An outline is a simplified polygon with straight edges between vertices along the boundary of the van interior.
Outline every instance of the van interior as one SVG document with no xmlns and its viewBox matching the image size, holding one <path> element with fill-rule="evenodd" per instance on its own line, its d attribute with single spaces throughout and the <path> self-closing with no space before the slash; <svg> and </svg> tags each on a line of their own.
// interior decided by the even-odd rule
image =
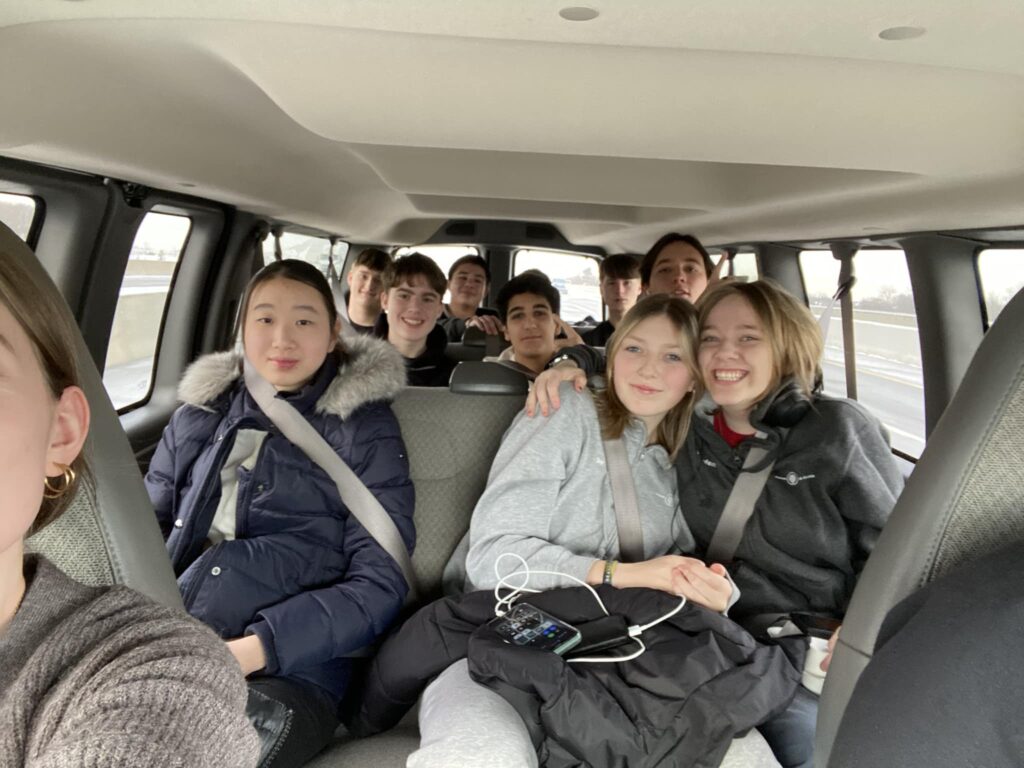
<svg viewBox="0 0 1024 768">
<path fill-rule="evenodd" d="M 176 386 L 187 365 L 202 354 L 232 347 L 242 291 L 254 272 L 280 256 L 307 260 L 343 282 L 358 253 L 366 247 L 430 255 L 444 269 L 465 253 L 482 255 L 490 267 L 489 301 L 513 275 L 538 267 L 553 278 L 568 322 L 591 326 L 603 318 L 597 269 L 606 255 L 645 251 L 666 232 L 695 233 L 735 279 L 772 278 L 825 318 L 825 392 L 860 400 L 885 423 L 909 484 L 857 591 L 819 716 L 817 765 L 828 766 L 833 740 L 888 608 L 953 564 L 982 556 L 1008 537 L 1021 538 L 1022 461 L 985 503 L 964 501 L 992 476 L 991 445 L 1020 445 L 1024 427 L 1012 409 L 1022 396 L 1024 251 L 1024 4 L 1011 0 L 757 2 L 753 0 L 606 0 L 585 7 L 535 0 L 496 2 L 169 0 L 153 5 L 119 0 L 13 0 L 0 5 L 0 219 L 4 249 L 28 249 L 78 320 L 90 399 L 100 499 L 82 505 L 34 544 L 73 575 L 90 583 L 126 583 L 166 603 L 181 604 L 140 479 L 178 402 Z M 447 389 L 410 388 L 394 403 L 413 464 L 419 537 L 414 562 L 426 598 L 440 595 L 442 568 L 464 532 L 505 428 L 522 406 L 526 384 L 517 377 L 478 368 L 484 343 L 468 338 L 451 353 L 466 362 Z M 401 765 L 418 742 L 414 717 L 392 732 L 361 741 L 343 736 L 311 766 Z M 971 531 L 971 546 L 942 547 L 957 526 Z"/>
</svg>

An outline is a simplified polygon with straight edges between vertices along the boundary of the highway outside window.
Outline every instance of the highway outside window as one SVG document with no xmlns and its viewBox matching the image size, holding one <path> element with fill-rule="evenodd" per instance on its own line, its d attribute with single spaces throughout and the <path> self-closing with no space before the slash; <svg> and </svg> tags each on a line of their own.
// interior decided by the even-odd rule
<svg viewBox="0 0 1024 768">
<path fill-rule="evenodd" d="M 879 417 L 889 430 L 894 448 L 912 458 L 920 457 L 925 441 L 924 393 L 917 320 L 905 255 L 901 249 L 862 249 L 853 257 L 857 280 L 853 292 L 854 343 L 858 400 Z M 829 251 L 802 251 L 800 262 L 812 312 L 819 318 L 836 286 L 840 266 Z M 843 337 L 840 307 L 836 305 L 829 324 L 823 367 L 826 393 L 846 397 L 846 376 L 843 364 Z"/>
<path fill-rule="evenodd" d="M 328 270 L 330 247 L 330 243 L 327 238 L 320 236 L 315 236 L 284 232 L 281 237 L 282 258 L 302 260 L 314 265 L 327 276 Z M 337 242 L 334 248 L 334 262 L 339 275 L 350 245 L 345 242 Z M 275 260 L 275 239 L 271 234 L 263 242 L 263 258 L 265 266 Z"/>
<path fill-rule="evenodd" d="M 742 251 L 735 254 L 733 261 L 733 272 L 732 277 L 748 282 L 756 281 L 759 277 L 756 256 L 753 252 L 747 251 Z M 722 255 L 722 251 L 709 250 L 713 262 L 717 265 Z M 723 276 L 729 276 L 727 266 L 722 273 Z"/>
<path fill-rule="evenodd" d="M 538 270 L 548 276 L 554 286 L 561 293 L 561 319 L 568 323 L 577 323 L 589 317 L 596 323 L 603 319 L 599 280 L 599 262 L 595 257 L 581 254 L 539 249 L 520 249 L 514 252 L 513 271 L 515 276 L 531 269 Z"/>
<path fill-rule="evenodd" d="M 987 322 L 990 327 L 996 318 L 1017 292 L 1024 288 L 1024 249 L 994 248 L 982 250 L 978 255 L 977 268 L 986 310 Z"/>
<path fill-rule="evenodd" d="M 37 202 L 31 197 L 26 195 L 5 193 L 0 193 L 0 220 L 6 225 L 19 237 L 23 240 L 27 240 L 37 209 Z"/>
<path fill-rule="evenodd" d="M 114 407 L 119 410 L 144 402 L 149 395 L 161 323 L 175 272 L 191 228 L 191 219 L 185 216 L 148 212 L 137 231 L 121 286 L 105 362 L 103 380 Z"/>
</svg>

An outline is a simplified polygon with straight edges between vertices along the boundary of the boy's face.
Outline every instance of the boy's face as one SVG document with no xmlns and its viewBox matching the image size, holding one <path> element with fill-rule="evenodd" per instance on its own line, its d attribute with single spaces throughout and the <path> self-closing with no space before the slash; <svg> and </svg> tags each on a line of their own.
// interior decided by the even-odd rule
<svg viewBox="0 0 1024 768">
<path fill-rule="evenodd" d="M 466 263 L 458 267 L 453 273 L 448 286 L 453 301 L 480 306 L 487 288 L 486 272 L 477 264 Z"/>
<path fill-rule="evenodd" d="M 350 301 L 358 302 L 360 306 L 378 313 L 380 308 L 382 285 L 381 272 L 362 265 L 354 267 L 347 275 L 346 280 L 351 292 Z"/>
<path fill-rule="evenodd" d="M 524 293 L 513 296 L 508 305 L 504 336 L 510 343 L 517 357 L 527 356 L 532 357 L 550 356 L 554 354 L 557 326 L 551 307 L 546 298 L 536 294 Z"/>
<path fill-rule="evenodd" d="M 388 313 L 389 339 L 395 337 L 407 342 L 418 342 L 424 340 L 434 327 L 443 309 L 440 294 L 432 288 L 423 275 L 413 275 L 405 281 L 393 287 L 382 296 L 382 307 Z"/>
<path fill-rule="evenodd" d="M 683 242 L 673 242 L 663 248 L 659 254 L 651 270 L 650 282 L 646 289 L 647 295 L 669 294 L 695 303 L 708 285 L 708 277 L 702 256 L 693 246 Z"/>
<path fill-rule="evenodd" d="M 603 301 L 610 311 L 625 314 L 637 301 L 641 291 L 641 282 L 639 277 L 631 278 L 614 277 L 609 275 L 603 278 L 601 284 L 601 293 Z"/>
</svg>

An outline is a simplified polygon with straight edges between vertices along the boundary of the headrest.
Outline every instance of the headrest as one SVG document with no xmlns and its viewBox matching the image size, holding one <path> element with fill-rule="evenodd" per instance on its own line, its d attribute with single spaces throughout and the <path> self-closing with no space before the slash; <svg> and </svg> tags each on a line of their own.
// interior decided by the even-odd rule
<svg viewBox="0 0 1024 768">
<path fill-rule="evenodd" d="M 524 374 L 504 365 L 489 362 L 465 361 L 459 363 L 454 369 L 450 382 L 450 390 L 457 394 L 496 395 L 518 394 L 525 396 L 529 388 L 529 381 Z"/>
</svg>

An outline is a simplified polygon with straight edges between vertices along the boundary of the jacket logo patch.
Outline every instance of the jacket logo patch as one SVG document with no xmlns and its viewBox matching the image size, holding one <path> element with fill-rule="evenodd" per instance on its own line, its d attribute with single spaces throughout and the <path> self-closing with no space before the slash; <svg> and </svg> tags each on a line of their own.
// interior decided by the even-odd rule
<svg viewBox="0 0 1024 768">
<path fill-rule="evenodd" d="M 774 475 L 775 479 L 781 480 L 792 486 L 796 486 L 802 481 L 816 478 L 814 474 L 806 475 L 800 475 L 794 471 L 790 471 L 785 475 Z"/>
<path fill-rule="evenodd" d="M 703 457 L 702 461 L 706 466 L 713 467 L 717 467 L 717 464 L 713 461 L 709 459 Z"/>
</svg>

